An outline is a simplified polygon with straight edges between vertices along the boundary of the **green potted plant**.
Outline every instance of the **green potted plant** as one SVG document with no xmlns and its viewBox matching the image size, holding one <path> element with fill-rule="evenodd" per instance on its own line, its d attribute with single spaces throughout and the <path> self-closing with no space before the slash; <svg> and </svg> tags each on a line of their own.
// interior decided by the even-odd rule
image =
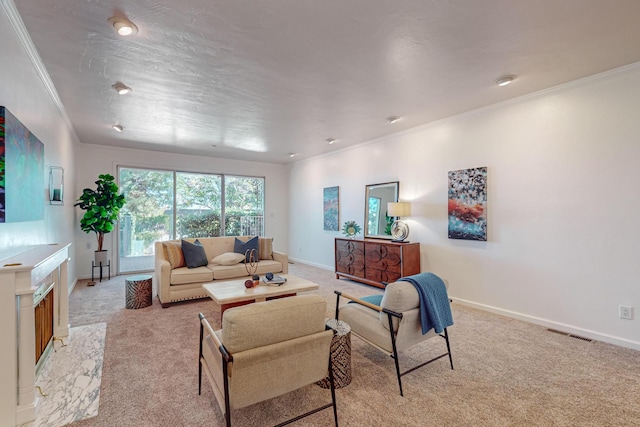
<svg viewBox="0 0 640 427">
<path fill-rule="evenodd" d="M 115 182 L 115 178 L 109 174 L 100 174 L 97 181 L 95 181 L 96 189 L 85 188 L 82 194 L 74 205 L 86 211 L 83 217 L 80 221 L 81 228 L 84 232 L 88 233 L 92 232 L 96 233 L 98 247 L 95 253 L 95 262 L 97 265 L 106 264 L 107 256 L 107 250 L 103 250 L 103 245 L 104 235 L 112 231 L 117 220 L 119 212 L 126 202 L 124 194 L 118 194 L 119 187 Z"/>
</svg>

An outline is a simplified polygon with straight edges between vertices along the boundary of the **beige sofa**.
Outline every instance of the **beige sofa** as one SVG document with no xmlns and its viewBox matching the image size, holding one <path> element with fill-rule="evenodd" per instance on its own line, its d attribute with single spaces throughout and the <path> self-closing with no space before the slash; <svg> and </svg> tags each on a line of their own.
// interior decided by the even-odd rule
<svg viewBox="0 0 640 427">
<path fill-rule="evenodd" d="M 248 277 L 247 270 L 244 263 L 239 263 L 232 265 L 224 265 L 214 264 L 210 261 L 220 255 L 234 252 L 235 236 L 226 236 L 224 237 L 212 237 L 198 238 L 207 255 L 208 265 L 194 268 L 182 267 L 174 267 L 170 261 L 174 261 L 171 253 L 166 252 L 180 246 L 181 241 L 177 240 L 155 243 L 155 261 L 154 288 L 163 308 L 168 307 L 171 303 L 181 301 L 208 297 L 201 285 L 205 283 L 220 282 Z M 288 255 L 272 249 L 273 238 L 259 237 L 260 259 L 257 266 L 256 274 L 263 275 L 268 272 L 283 274 L 288 274 Z M 242 236 L 237 238 L 245 242 L 253 236 Z M 190 238 L 185 240 L 193 243 L 196 239 Z"/>
</svg>

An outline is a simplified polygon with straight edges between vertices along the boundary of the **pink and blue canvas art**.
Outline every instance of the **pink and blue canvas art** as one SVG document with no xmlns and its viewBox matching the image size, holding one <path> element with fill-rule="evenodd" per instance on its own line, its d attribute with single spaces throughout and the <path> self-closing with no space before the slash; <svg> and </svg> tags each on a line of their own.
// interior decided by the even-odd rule
<svg viewBox="0 0 640 427">
<path fill-rule="evenodd" d="M 17 222 L 41 220 L 44 218 L 45 187 L 44 182 L 44 145 L 14 116 L 4 107 L 0 106 L 0 222 Z"/>
<path fill-rule="evenodd" d="M 324 230 L 333 231 L 339 231 L 339 187 L 328 187 L 323 189 L 323 206 L 324 226 Z"/>
<path fill-rule="evenodd" d="M 448 172 L 448 237 L 454 239 L 487 241 L 487 167 L 476 168 L 453 171 Z"/>
</svg>

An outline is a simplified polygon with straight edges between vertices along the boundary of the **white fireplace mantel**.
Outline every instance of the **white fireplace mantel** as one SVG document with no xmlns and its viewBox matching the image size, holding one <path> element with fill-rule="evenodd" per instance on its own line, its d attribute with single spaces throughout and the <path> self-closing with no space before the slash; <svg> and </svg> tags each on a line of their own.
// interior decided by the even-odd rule
<svg viewBox="0 0 640 427">
<path fill-rule="evenodd" d="M 8 426 L 14 426 L 35 420 L 36 416 L 35 375 L 35 339 L 34 294 L 49 276 L 53 282 L 54 304 L 53 335 L 57 338 L 69 336 L 68 305 L 68 276 L 69 244 L 35 245 L 16 256 L 0 261 L 0 344 L 0 411 L 0 420 Z"/>
</svg>

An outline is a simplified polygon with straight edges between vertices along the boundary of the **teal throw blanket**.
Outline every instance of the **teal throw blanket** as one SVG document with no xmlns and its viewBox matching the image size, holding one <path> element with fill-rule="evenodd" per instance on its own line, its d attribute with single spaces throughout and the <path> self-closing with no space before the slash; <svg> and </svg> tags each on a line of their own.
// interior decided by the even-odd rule
<svg viewBox="0 0 640 427">
<path fill-rule="evenodd" d="M 420 299 L 420 312 L 422 329 L 422 333 L 425 334 L 434 328 L 436 333 L 441 333 L 447 327 L 453 325 L 451 309 L 446 287 L 442 279 L 432 273 L 428 272 L 402 278 L 398 281 L 406 281 L 412 283 L 417 289 Z"/>
</svg>

